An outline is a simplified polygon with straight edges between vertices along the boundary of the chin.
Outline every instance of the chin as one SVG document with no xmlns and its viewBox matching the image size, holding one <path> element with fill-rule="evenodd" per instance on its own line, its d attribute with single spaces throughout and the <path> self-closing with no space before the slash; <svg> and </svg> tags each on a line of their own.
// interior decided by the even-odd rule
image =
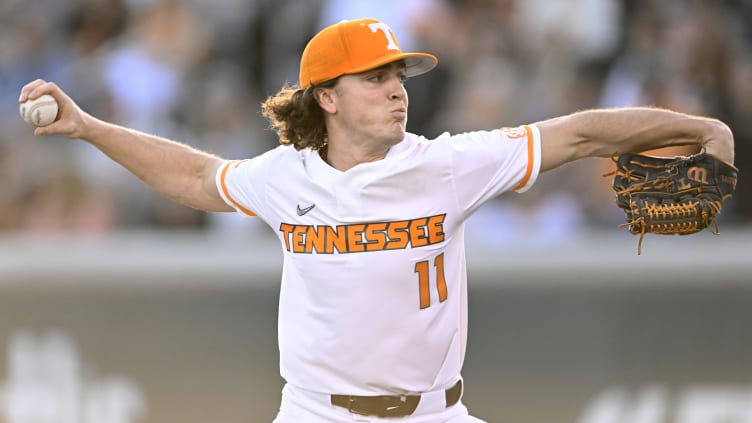
<svg viewBox="0 0 752 423">
<path fill-rule="evenodd" d="M 404 139 L 406 133 L 406 129 L 405 125 L 401 124 L 399 126 L 395 128 L 391 135 L 395 139 L 393 143 L 397 143 Z"/>
<path fill-rule="evenodd" d="M 405 130 L 402 130 L 397 133 L 394 134 L 394 136 L 390 137 L 390 144 L 392 145 L 396 144 L 400 142 L 404 139 L 406 133 Z"/>
</svg>

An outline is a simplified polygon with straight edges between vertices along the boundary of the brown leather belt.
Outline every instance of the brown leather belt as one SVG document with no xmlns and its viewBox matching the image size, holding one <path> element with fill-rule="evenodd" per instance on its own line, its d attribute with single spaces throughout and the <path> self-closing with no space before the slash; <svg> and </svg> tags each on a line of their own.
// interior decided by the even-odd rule
<svg viewBox="0 0 752 423">
<path fill-rule="evenodd" d="M 381 417 L 405 417 L 410 415 L 417 409 L 421 396 L 417 395 L 375 396 L 363 396 L 331 395 L 331 404 L 345 408 L 352 413 L 362 415 Z M 459 400 L 462 394 L 462 381 L 460 380 L 452 387 L 445 391 L 446 406 L 447 408 L 456 404 Z"/>
</svg>

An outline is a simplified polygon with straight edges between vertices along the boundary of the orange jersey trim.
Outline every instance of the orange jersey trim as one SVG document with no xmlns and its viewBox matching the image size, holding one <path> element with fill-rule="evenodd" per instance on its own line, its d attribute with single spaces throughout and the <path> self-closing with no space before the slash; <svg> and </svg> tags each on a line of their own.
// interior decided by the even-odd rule
<svg viewBox="0 0 752 423">
<path fill-rule="evenodd" d="M 534 153 L 535 155 L 534 140 L 534 135 L 531 127 L 527 125 L 524 125 L 525 133 L 526 131 L 527 141 L 528 161 L 526 171 L 524 176 L 520 183 L 514 188 L 515 191 L 521 189 L 526 186 L 532 175 L 535 161 Z"/>
<path fill-rule="evenodd" d="M 235 161 L 228 161 L 223 167 L 220 178 L 221 188 L 225 196 L 230 202 L 235 207 L 240 211 L 245 214 L 252 217 L 258 216 L 254 212 L 248 209 L 241 204 L 233 198 L 230 194 L 225 181 L 228 170 L 230 165 L 237 162 Z"/>
</svg>

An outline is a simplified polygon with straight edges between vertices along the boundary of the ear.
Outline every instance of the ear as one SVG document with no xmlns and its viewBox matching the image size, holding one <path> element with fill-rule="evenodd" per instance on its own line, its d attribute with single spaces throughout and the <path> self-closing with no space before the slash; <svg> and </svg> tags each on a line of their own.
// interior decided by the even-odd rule
<svg viewBox="0 0 752 423">
<path fill-rule="evenodd" d="M 322 88 L 318 87 L 320 88 L 316 88 L 313 94 L 320 107 L 327 113 L 335 113 L 337 109 L 335 99 L 334 90 L 329 88 Z"/>
</svg>

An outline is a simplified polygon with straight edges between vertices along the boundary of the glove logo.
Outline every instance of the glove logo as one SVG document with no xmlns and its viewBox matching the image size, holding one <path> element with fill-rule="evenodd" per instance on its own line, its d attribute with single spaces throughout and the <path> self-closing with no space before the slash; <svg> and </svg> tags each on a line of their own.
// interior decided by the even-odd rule
<svg viewBox="0 0 752 423">
<path fill-rule="evenodd" d="M 691 180 L 707 185 L 708 183 L 708 176 L 707 169 L 698 167 L 691 167 L 687 172 L 687 177 Z"/>
</svg>

